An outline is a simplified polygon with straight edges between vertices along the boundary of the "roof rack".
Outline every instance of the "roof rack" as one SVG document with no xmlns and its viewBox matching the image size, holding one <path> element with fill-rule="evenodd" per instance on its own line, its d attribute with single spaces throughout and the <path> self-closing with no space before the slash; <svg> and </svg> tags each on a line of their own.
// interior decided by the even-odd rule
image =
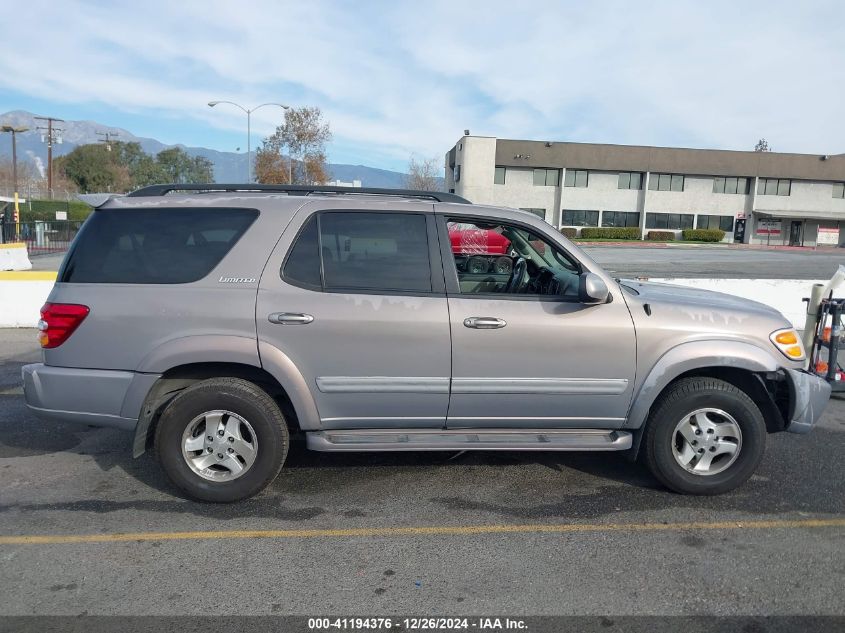
<svg viewBox="0 0 845 633">
<path fill-rule="evenodd" d="M 465 198 L 449 193 L 431 191 L 362 187 L 350 187 L 311 185 L 240 184 L 195 183 L 181 184 L 174 183 L 170 184 L 159 184 L 143 187 L 127 194 L 128 197 L 142 197 L 163 196 L 173 192 L 239 192 L 284 193 L 290 195 L 333 194 L 355 194 L 392 196 L 423 199 L 444 202 L 471 204 Z"/>
</svg>

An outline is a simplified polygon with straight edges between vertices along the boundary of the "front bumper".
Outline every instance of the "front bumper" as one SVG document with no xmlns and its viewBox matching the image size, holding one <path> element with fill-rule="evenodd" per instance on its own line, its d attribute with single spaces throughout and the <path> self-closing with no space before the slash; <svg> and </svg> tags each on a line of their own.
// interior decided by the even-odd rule
<svg viewBox="0 0 845 633">
<path fill-rule="evenodd" d="M 57 367 L 37 363 L 22 366 L 22 378 L 26 405 L 34 413 L 44 418 L 78 422 L 98 426 L 126 429 L 135 429 L 143 401 L 151 385 L 160 377 L 156 374 L 140 374 L 134 372 Z"/>
<path fill-rule="evenodd" d="M 809 432 L 821 416 L 829 400 L 831 387 L 827 381 L 820 377 L 802 370 L 787 369 L 786 373 L 790 383 L 792 400 L 791 419 L 787 421 L 785 430 L 789 432 L 804 434 Z"/>
</svg>

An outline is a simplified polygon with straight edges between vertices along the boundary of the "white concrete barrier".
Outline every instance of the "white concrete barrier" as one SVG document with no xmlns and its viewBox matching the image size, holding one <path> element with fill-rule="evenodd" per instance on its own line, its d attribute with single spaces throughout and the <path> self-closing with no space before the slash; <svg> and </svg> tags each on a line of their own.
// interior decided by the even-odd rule
<svg viewBox="0 0 845 633">
<path fill-rule="evenodd" d="M 28 257 L 27 247 L 25 243 L 16 242 L 14 243 L 0 244 L 0 271 L 23 271 L 32 269 L 32 265 Z"/>
<path fill-rule="evenodd" d="M 716 291 L 760 302 L 776 308 L 799 329 L 804 326 L 805 306 L 801 298 L 809 296 L 811 286 L 815 283 L 826 283 L 823 280 L 717 279 L 651 278 L 652 281 Z M 0 272 L 0 327 L 36 327 L 40 316 L 40 309 L 49 294 L 56 277 L 56 272 Z"/>
<path fill-rule="evenodd" d="M 0 327 L 36 327 L 40 317 L 40 309 L 45 302 L 54 284 L 56 277 L 56 272 L 24 271 L 26 272 L 0 272 Z"/>
</svg>

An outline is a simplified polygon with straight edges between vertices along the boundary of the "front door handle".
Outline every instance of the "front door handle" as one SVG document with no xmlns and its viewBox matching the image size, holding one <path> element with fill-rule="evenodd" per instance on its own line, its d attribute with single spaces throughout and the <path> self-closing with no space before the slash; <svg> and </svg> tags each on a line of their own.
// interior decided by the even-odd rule
<svg viewBox="0 0 845 633">
<path fill-rule="evenodd" d="M 463 323 L 465 327 L 477 329 L 499 329 L 505 327 L 507 324 L 505 320 L 494 317 L 470 317 L 465 319 Z"/>
<path fill-rule="evenodd" d="M 287 325 L 290 324 L 308 324 L 313 322 L 314 318 L 312 315 L 301 313 L 295 313 L 282 312 L 278 313 L 273 313 L 267 316 L 270 323 Z"/>
</svg>

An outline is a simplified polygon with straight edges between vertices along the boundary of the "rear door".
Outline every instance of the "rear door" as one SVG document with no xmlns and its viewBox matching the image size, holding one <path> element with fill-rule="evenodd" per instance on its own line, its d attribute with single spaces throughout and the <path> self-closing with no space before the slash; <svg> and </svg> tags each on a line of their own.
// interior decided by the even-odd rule
<svg viewBox="0 0 845 633">
<path fill-rule="evenodd" d="M 323 428 L 443 428 L 449 399 L 450 357 L 450 327 L 435 223 L 431 204 L 375 200 L 363 208 L 350 208 L 349 201 L 312 202 L 300 210 L 286 231 L 266 267 L 259 286 L 256 319 L 259 340 L 277 347 L 292 360 L 304 377 L 314 397 Z"/>
<path fill-rule="evenodd" d="M 447 424 L 448 428 L 618 428 L 623 425 L 633 389 L 636 355 L 635 333 L 632 319 L 622 296 L 614 296 L 612 302 L 599 305 L 583 305 L 578 299 L 577 291 L 582 265 L 564 251 L 561 245 L 529 224 L 488 217 L 438 215 L 443 257 L 450 314 L 453 357 L 451 395 Z M 503 238 L 509 242 L 506 254 L 490 246 L 501 243 Z"/>
</svg>

